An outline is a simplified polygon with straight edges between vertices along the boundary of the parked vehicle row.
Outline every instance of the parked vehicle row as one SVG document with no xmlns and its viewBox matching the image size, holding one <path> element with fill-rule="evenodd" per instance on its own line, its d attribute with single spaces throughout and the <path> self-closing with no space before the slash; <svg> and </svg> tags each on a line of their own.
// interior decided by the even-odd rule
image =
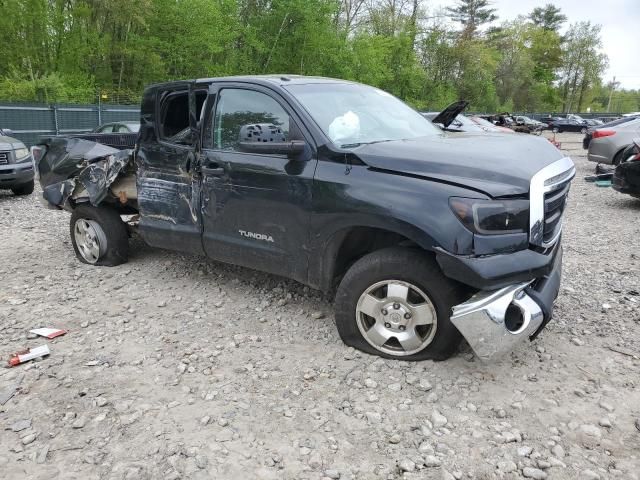
<svg viewBox="0 0 640 480">
<path fill-rule="evenodd" d="M 484 133 L 488 132 L 503 133 L 513 133 L 512 129 L 497 126 L 490 122 L 478 116 L 466 116 L 461 114 L 468 105 L 467 101 L 459 101 L 450 105 L 440 112 L 424 112 L 422 115 L 436 125 L 446 131 L 453 132 L 467 132 Z"/>
<path fill-rule="evenodd" d="M 544 123 L 530 118 L 526 116 L 520 116 L 514 117 L 507 112 L 494 115 L 484 115 L 481 117 L 497 126 L 510 129 L 511 130 L 520 133 L 531 133 L 539 135 L 546 126 Z"/>
</svg>

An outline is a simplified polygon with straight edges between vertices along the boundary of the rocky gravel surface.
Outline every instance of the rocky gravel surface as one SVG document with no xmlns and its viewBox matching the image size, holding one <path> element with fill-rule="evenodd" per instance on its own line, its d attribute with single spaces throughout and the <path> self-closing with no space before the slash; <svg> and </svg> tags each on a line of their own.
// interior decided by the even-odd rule
<svg viewBox="0 0 640 480">
<path fill-rule="evenodd" d="M 75 260 L 69 238 L 68 213 L 44 209 L 38 192 L 25 199 L 0 191 L 0 356 L 3 362 L 16 350 L 48 343 L 52 354 L 46 358 L 0 372 L 0 426 L 0 477 L 10 479 L 416 479 L 640 479 L 640 219 L 640 201 L 583 181 L 594 169 L 585 159 L 578 134 L 558 136 L 579 167 L 566 217 L 564 278 L 554 320 L 535 342 L 523 346 L 496 364 L 481 364 L 464 345 L 455 357 L 443 363 L 387 361 L 349 349 L 341 343 L 334 328 L 331 299 L 291 281 L 194 257 L 145 247 L 140 241 L 133 241 L 130 263 L 110 269 L 86 266 Z M 29 329 L 46 326 L 68 329 L 67 335 L 51 340 L 32 338 Z"/>
</svg>

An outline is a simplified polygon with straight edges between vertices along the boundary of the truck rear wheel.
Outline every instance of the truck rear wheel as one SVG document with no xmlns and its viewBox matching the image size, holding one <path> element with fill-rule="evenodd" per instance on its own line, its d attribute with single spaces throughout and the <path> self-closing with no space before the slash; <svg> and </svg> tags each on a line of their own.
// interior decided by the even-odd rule
<svg viewBox="0 0 640 480">
<path fill-rule="evenodd" d="M 464 300 L 465 292 L 461 285 L 448 279 L 443 275 L 434 259 L 418 249 L 392 247 L 371 253 L 358 260 L 347 272 L 341 282 L 336 295 L 336 325 L 341 338 L 346 344 L 365 352 L 388 358 L 407 360 L 444 360 L 454 353 L 462 337 L 450 320 L 451 308 Z"/>
<path fill-rule="evenodd" d="M 81 262 L 93 265 L 110 266 L 115 266 L 126 262 L 128 258 L 128 236 L 126 226 L 117 211 L 106 207 L 95 207 L 88 205 L 80 205 L 73 210 L 70 223 L 70 233 L 73 246 L 76 255 Z"/>
</svg>

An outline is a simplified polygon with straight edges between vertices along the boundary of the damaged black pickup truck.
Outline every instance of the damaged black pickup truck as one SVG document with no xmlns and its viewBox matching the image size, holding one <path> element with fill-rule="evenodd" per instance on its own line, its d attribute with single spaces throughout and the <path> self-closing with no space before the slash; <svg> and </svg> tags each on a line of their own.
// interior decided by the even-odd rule
<svg viewBox="0 0 640 480">
<path fill-rule="evenodd" d="M 141 126 L 136 149 L 120 151 L 81 139 L 49 139 L 40 144 L 39 173 L 46 201 L 71 212 L 71 240 L 80 262 L 98 265 L 116 265 L 126 261 L 130 220 L 148 245 L 187 252 L 280 275 L 329 292 L 337 286 L 335 316 L 339 334 L 347 344 L 373 354 L 405 360 L 444 359 L 452 354 L 463 335 L 480 358 L 488 361 L 513 348 L 518 341 L 535 337 L 550 319 L 560 283 L 562 217 L 575 168 L 572 161 L 543 138 L 495 133 L 452 135 L 442 131 L 401 101 L 379 89 L 346 81 L 296 76 L 266 76 L 204 79 L 149 86 L 144 92 L 141 111 Z"/>
</svg>

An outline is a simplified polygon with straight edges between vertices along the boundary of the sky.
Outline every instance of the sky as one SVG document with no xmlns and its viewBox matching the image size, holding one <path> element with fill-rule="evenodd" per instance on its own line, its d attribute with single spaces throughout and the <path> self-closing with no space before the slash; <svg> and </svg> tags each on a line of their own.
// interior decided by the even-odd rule
<svg viewBox="0 0 640 480">
<path fill-rule="evenodd" d="M 493 8 L 497 9 L 499 20 L 510 20 L 521 14 L 526 15 L 536 7 L 541 7 L 548 3 L 552 3 L 561 9 L 568 19 L 565 29 L 569 23 L 580 21 L 590 21 L 602 26 L 603 51 L 609 56 L 609 67 L 604 76 L 605 83 L 611 81 L 614 75 L 622 88 L 633 89 L 640 89 L 640 46 L 637 39 L 640 26 L 640 0 L 503 0 L 492 0 Z M 450 0 L 427 0 L 426 5 L 431 8 L 436 8 L 454 5 L 456 1 Z"/>
</svg>

